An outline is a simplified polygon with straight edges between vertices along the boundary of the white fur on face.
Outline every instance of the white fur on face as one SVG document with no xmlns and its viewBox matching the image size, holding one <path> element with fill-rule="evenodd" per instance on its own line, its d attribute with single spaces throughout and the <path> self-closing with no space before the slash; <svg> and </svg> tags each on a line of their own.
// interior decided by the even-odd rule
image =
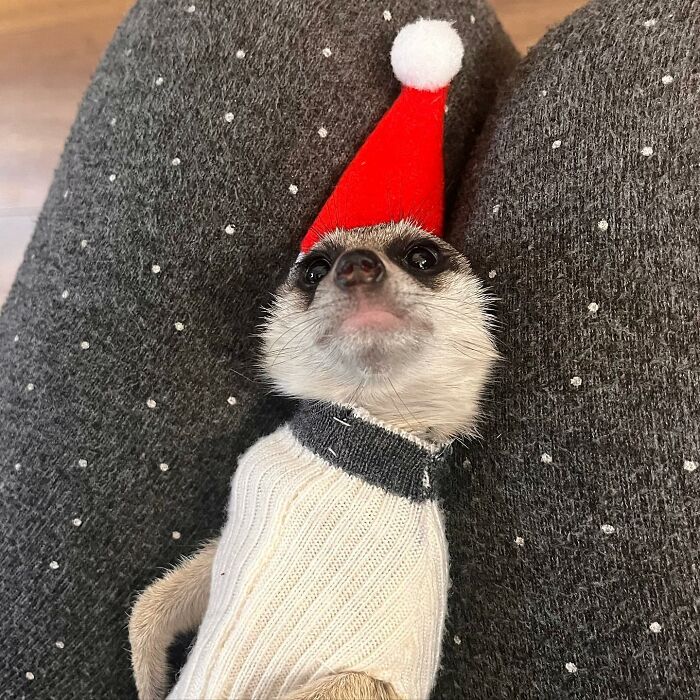
<svg viewBox="0 0 700 700">
<path fill-rule="evenodd" d="M 451 265 L 432 279 L 429 286 L 418 281 L 388 250 L 395 241 L 426 240 L 426 233 L 407 222 L 331 233 L 310 252 L 325 250 L 339 252 L 360 248 L 374 251 L 387 269 L 382 284 L 344 289 L 334 283 L 335 267 L 319 284 L 312 299 L 297 283 L 303 259 L 294 266 L 287 281 L 279 288 L 263 326 L 262 369 L 278 390 L 292 397 L 346 404 L 365 409 L 370 415 L 391 426 L 440 443 L 474 431 L 480 396 L 497 356 L 486 311 L 487 300 L 479 281 L 471 274 L 467 260 L 442 241 L 435 240 L 450 257 Z M 363 305 L 387 309 L 401 321 L 396 328 L 367 328 L 348 332 L 343 324 Z"/>
</svg>

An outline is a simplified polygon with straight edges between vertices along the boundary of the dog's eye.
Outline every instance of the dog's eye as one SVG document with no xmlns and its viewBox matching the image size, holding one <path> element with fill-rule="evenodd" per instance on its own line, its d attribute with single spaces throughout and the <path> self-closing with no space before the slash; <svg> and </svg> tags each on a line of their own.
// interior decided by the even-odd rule
<svg viewBox="0 0 700 700">
<path fill-rule="evenodd" d="M 329 272 L 331 268 L 330 262 L 324 258 L 320 257 L 317 257 L 307 263 L 304 275 L 304 280 L 307 285 L 313 287 L 317 286 L 320 282 Z"/>
<path fill-rule="evenodd" d="M 437 265 L 440 259 L 440 255 L 437 248 L 428 244 L 420 244 L 411 247 L 406 253 L 404 257 L 404 261 L 406 265 L 414 269 L 422 271 L 428 270 Z"/>
</svg>

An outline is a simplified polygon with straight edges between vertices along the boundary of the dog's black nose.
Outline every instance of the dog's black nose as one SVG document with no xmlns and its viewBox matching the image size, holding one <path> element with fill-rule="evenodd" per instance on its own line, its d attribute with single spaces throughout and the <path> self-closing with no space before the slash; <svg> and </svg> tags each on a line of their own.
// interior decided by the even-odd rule
<svg viewBox="0 0 700 700">
<path fill-rule="evenodd" d="M 345 252 L 338 258 L 335 268 L 335 282 L 339 287 L 344 288 L 360 285 L 376 284 L 382 280 L 385 270 L 383 263 L 377 255 L 370 250 L 358 249 Z"/>
</svg>

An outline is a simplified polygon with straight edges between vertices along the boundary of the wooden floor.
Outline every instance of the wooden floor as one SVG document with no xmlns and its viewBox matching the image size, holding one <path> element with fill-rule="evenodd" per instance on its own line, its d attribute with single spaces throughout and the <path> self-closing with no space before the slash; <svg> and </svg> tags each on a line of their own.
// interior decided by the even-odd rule
<svg viewBox="0 0 700 700">
<path fill-rule="evenodd" d="M 118 23 L 131 4 L 131 0 L 0 0 L 0 304 L 6 295 L 46 193 L 64 141 L 74 117 L 81 95 L 100 56 Z M 584 0 L 491 0 L 497 13 L 519 49 L 524 52 L 552 25 L 583 4 Z"/>
</svg>

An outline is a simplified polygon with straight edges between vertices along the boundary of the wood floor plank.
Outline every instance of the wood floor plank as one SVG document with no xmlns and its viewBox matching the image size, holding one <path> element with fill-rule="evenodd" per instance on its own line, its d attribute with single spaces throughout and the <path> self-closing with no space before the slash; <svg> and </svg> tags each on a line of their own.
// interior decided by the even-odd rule
<svg viewBox="0 0 700 700">
<path fill-rule="evenodd" d="M 563 19 L 579 8 L 586 4 L 586 0 L 491 0 L 493 5 L 505 29 L 520 52 L 524 54 L 530 48 L 544 35 L 549 28 L 556 25 Z"/>
</svg>

